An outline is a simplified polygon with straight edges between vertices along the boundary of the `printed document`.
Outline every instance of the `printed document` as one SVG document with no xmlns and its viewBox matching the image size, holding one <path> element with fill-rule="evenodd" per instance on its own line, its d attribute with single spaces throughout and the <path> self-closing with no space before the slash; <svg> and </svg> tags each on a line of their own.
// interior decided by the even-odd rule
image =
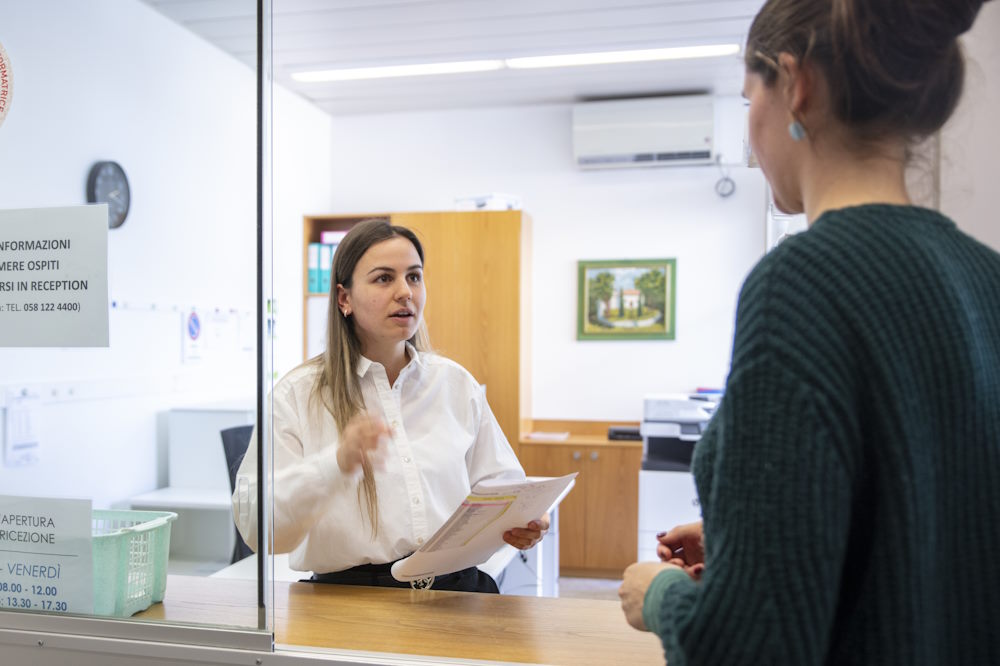
<svg viewBox="0 0 1000 666">
<path fill-rule="evenodd" d="M 415 553 L 393 564 L 391 571 L 394 578 L 400 581 L 411 581 L 432 576 L 444 575 L 486 562 L 504 544 L 503 533 L 512 528 L 525 526 L 532 520 L 539 518 L 556 505 L 572 487 L 576 473 L 560 477 L 514 483 L 499 481 L 488 481 L 478 484 L 440 529 Z"/>
</svg>

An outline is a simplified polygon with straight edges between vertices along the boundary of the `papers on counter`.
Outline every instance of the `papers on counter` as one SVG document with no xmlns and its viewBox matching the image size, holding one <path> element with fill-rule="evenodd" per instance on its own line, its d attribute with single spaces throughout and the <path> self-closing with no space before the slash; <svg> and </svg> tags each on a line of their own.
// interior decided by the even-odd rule
<svg viewBox="0 0 1000 666">
<path fill-rule="evenodd" d="M 527 439 L 542 441 L 563 441 L 567 440 L 570 434 L 569 432 L 551 432 L 538 431 L 534 432 L 527 433 Z"/>
<path fill-rule="evenodd" d="M 566 476 L 511 484 L 505 482 L 489 481 L 478 484 L 440 529 L 415 553 L 393 564 L 391 571 L 394 578 L 400 581 L 410 581 L 428 577 L 444 575 L 486 562 L 504 543 L 502 536 L 508 529 L 526 526 L 530 521 L 542 516 L 559 502 L 572 487 L 576 472 Z"/>
</svg>

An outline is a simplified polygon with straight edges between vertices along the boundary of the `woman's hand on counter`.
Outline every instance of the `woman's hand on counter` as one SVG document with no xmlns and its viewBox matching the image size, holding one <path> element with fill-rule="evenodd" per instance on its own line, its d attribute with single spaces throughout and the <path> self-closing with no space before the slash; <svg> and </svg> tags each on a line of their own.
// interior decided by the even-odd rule
<svg viewBox="0 0 1000 666">
<path fill-rule="evenodd" d="M 365 413 L 361 412 L 353 417 L 344 429 L 341 441 L 337 451 L 337 462 L 340 469 L 344 474 L 352 474 L 362 465 L 362 461 L 366 456 L 376 468 L 381 465 L 387 447 L 383 443 L 383 438 L 391 437 L 391 431 L 384 422 Z"/>
<path fill-rule="evenodd" d="M 643 609 L 646 592 L 654 578 L 662 571 L 669 568 L 680 568 L 675 565 L 665 562 L 637 562 L 624 569 L 623 580 L 618 592 L 623 610 L 628 622 L 632 627 L 641 631 L 647 631 L 643 616 Z"/>
<path fill-rule="evenodd" d="M 522 528 L 512 528 L 504 533 L 503 538 L 505 542 L 514 547 L 523 550 L 529 549 L 536 545 L 544 536 L 549 528 L 550 522 L 548 512 L 545 515 L 528 523 L 528 525 Z"/>
</svg>

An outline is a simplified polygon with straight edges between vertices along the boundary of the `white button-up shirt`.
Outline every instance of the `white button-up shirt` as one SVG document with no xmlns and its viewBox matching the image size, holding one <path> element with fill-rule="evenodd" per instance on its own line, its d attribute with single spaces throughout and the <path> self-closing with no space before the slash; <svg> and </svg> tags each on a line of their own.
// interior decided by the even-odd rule
<svg viewBox="0 0 1000 666">
<path fill-rule="evenodd" d="M 322 573 L 339 571 L 364 563 L 388 563 L 414 552 L 445 522 L 478 482 L 494 478 L 524 479 L 524 473 L 486 401 L 483 390 L 468 371 L 449 359 L 430 353 L 421 354 L 407 344 L 410 360 L 391 387 L 383 366 L 362 356 L 357 369 L 366 411 L 388 424 L 392 434 L 381 469 L 375 470 L 379 514 L 377 535 L 372 539 L 364 492 L 360 487 L 360 473 L 344 474 L 337 465 L 338 429 L 331 413 L 310 395 L 321 368 L 313 363 L 300 366 L 283 377 L 272 392 L 274 447 L 274 552 L 289 552 L 292 569 Z M 250 545 L 256 547 L 256 458 L 257 436 L 256 429 L 236 479 L 232 508 L 239 531 Z"/>
</svg>

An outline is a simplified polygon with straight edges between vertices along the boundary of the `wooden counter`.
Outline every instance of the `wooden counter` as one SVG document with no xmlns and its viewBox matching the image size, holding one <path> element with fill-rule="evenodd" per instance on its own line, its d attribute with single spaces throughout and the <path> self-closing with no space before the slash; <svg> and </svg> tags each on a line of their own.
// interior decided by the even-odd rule
<svg viewBox="0 0 1000 666">
<path fill-rule="evenodd" d="M 452 658 L 537 663 L 606 666 L 614 663 L 638 666 L 664 663 L 659 640 L 651 634 L 638 632 L 627 625 L 619 604 L 614 601 L 551 598 L 278 582 L 275 586 L 275 640 L 278 645 L 408 654 Z M 256 585 L 255 581 L 170 576 L 164 601 L 134 617 L 144 619 L 188 623 L 257 627 Z"/>
</svg>

